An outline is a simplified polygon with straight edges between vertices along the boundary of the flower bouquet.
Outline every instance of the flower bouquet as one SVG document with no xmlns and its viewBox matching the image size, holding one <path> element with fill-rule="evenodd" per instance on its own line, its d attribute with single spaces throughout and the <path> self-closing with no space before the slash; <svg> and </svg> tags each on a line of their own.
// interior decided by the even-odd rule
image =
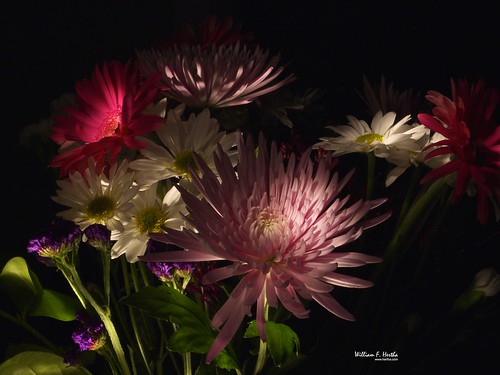
<svg viewBox="0 0 500 375">
<path fill-rule="evenodd" d="M 298 93 L 294 89 L 297 78 L 277 56 L 260 47 L 251 33 L 242 33 L 232 20 L 209 17 L 199 29 L 188 29 L 149 49 L 139 50 L 131 60 L 98 63 L 91 77 L 76 82 L 74 92 L 58 98 L 52 118 L 25 130 L 25 142 L 45 136 L 53 142 L 47 150 L 57 186 L 52 199 L 60 208 L 56 218 L 27 244 L 27 254 L 20 253 L 1 266 L 0 287 L 13 304 L 0 310 L 0 317 L 27 330 L 34 343 L 13 349 L 0 366 L 0 373 L 72 374 L 215 374 L 304 373 L 304 366 L 312 371 L 324 355 L 334 356 L 339 368 L 368 373 L 383 360 L 413 371 L 435 365 L 440 344 L 451 342 L 450 351 L 476 336 L 456 335 L 479 321 L 479 334 L 500 309 L 494 297 L 500 289 L 498 258 L 493 255 L 498 234 L 500 183 L 500 128 L 494 117 L 500 94 L 481 80 L 451 79 L 451 94 L 430 90 L 423 98 L 409 90 L 399 90 L 383 78 L 376 85 L 365 78 L 358 97 L 367 110 L 361 115 L 347 115 L 347 124 L 324 123 L 322 119 L 321 91 L 311 88 Z M 29 264 L 40 261 L 66 282 L 70 292 L 45 288 Z M 452 250 L 464 237 L 451 231 L 461 209 L 468 218 L 463 233 L 480 228 L 481 235 L 452 255 Z M 44 335 L 32 323 L 33 316 L 53 321 L 71 330 L 61 341 Z M 483 247 L 481 262 L 471 262 L 468 245 Z M 424 300 L 436 302 L 434 316 L 418 306 Z M 414 353 L 424 346 L 431 348 L 424 357 Z M 321 322 L 312 328 L 309 322 L 317 316 Z M 327 336 L 333 334 L 343 338 L 334 343 Z M 450 288 L 445 281 L 461 281 Z M 321 134 L 307 133 L 321 128 Z M 450 352 L 442 351 L 444 361 Z"/>
</svg>

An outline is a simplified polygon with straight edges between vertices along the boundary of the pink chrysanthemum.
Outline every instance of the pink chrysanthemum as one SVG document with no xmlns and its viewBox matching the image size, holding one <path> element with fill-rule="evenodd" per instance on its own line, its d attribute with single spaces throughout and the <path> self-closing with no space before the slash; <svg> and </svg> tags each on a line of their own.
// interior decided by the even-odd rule
<svg viewBox="0 0 500 375">
<path fill-rule="evenodd" d="M 213 45 L 203 48 L 199 45 L 191 45 L 173 46 L 164 50 L 155 49 L 138 52 L 138 59 L 146 76 L 161 72 L 163 77 L 162 81 L 166 88 L 164 92 L 166 97 L 193 108 L 219 108 L 247 104 L 254 101 L 258 97 L 276 90 L 295 79 L 293 73 L 282 79 L 278 78 L 284 72 L 284 66 L 279 65 L 279 54 L 269 58 L 269 52 L 259 48 L 251 49 L 238 43 L 228 45 Z"/>
<path fill-rule="evenodd" d="M 500 98 L 498 90 L 485 87 L 483 79 L 474 84 L 470 84 L 465 80 L 459 80 L 457 85 L 451 80 L 452 99 L 436 91 L 429 91 L 426 98 L 435 105 L 433 112 L 434 116 L 426 114 L 421 114 L 417 117 L 421 123 L 433 131 L 443 135 L 446 139 L 430 145 L 434 149 L 427 155 L 427 159 L 442 155 L 451 154 L 451 161 L 429 172 L 422 180 L 424 184 L 455 172 L 456 178 L 452 199 L 456 203 L 470 186 L 476 188 L 478 204 L 477 209 L 479 221 L 483 224 L 487 223 L 488 216 L 488 197 L 499 200 L 500 194 L 500 126 L 494 122 L 494 114 Z"/>
<path fill-rule="evenodd" d="M 372 286 L 371 282 L 334 272 L 337 268 L 361 266 L 368 263 L 378 262 L 380 258 L 358 253 L 338 253 L 333 250 L 358 238 L 363 230 L 386 220 L 387 214 L 362 222 L 363 216 L 386 200 L 359 201 L 347 207 L 349 197 L 337 198 L 353 172 L 340 181 L 336 172 L 332 177 L 323 160 L 315 167 L 307 152 L 298 162 L 292 155 L 285 168 L 281 154 L 274 142 L 269 153 L 265 139 L 261 136 L 257 153 L 251 138 L 245 143 L 240 135 L 238 144 L 239 162 L 235 171 L 229 158 L 220 148 L 214 157 L 219 177 L 199 158 L 195 158 L 203 177 L 193 174 L 193 180 L 203 196 L 201 200 L 179 187 L 188 209 L 188 219 L 195 229 L 169 230 L 164 234 L 150 235 L 153 239 L 178 246 L 186 250 L 153 254 L 144 258 L 148 261 L 187 262 L 224 260 L 232 263 L 208 272 L 203 279 L 207 285 L 234 276 L 243 276 L 225 303 L 212 318 L 213 329 L 222 328 L 207 354 L 206 361 L 211 362 L 230 341 L 246 315 L 250 315 L 252 306 L 256 303 L 256 319 L 261 339 L 265 341 L 265 312 L 268 306 L 277 307 L 279 301 L 298 318 L 307 318 L 309 313 L 299 298 L 316 301 L 330 312 L 344 319 L 353 320 L 353 316 L 338 303 L 330 293 L 335 286 L 362 288 Z"/>
<path fill-rule="evenodd" d="M 101 72 L 97 66 L 91 80 L 82 80 L 75 84 L 77 108 L 70 107 L 66 108 L 67 115 L 59 116 L 54 119 L 51 137 L 54 141 L 61 145 L 61 153 L 52 160 L 50 166 L 60 168 L 60 175 L 64 176 L 74 171 L 83 172 L 88 165 L 87 160 L 91 157 L 95 159 L 97 172 L 101 171 L 105 166 L 113 164 L 123 147 L 138 149 L 145 147 L 146 143 L 135 138 L 158 129 L 162 121 L 162 117 L 152 114 L 142 113 L 153 101 L 158 94 L 159 86 L 159 75 L 152 75 L 148 80 L 143 80 L 136 68 L 131 66 L 130 62 L 124 64 L 115 61 L 104 65 Z"/>
</svg>

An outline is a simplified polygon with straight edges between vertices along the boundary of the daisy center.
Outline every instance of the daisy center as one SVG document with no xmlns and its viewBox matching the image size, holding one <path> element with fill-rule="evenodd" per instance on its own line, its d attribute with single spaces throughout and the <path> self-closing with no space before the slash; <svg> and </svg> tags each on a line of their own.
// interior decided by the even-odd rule
<svg viewBox="0 0 500 375">
<path fill-rule="evenodd" d="M 115 135 L 117 130 L 121 123 L 121 117 L 122 113 L 121 110 L 121 106 L 118 106 L 115 110 L 108 112 L 103 119 L 101 126 L 98 131 L 96 135 L 96 142 L 103 138 Z"/>
<path fill-rule="evenodd" d="M 163 231 L 162 227 L 167 218 L 167 214 L 157 207 L 146 207 L 137 214 L 135 218 L 137 228 L 142 234 L 153 233 L 160 233 Z"/>
<path fill-rule="evenodd" d="M 383 142 L 383 135 L 378 134 L 374 133 L 369 133 L 371 134 L 366 134 L 356 138 L 356 142 L 362 143 L 371 144 L 375 142 Z"/>
<path fill-rule="evenodd" d="M 95 198 L 87 204 L 86 215 L 96 223 L 100 224 L 104 224 L 106 220 L 112 217 L 116 208 L 116 202 L 108 196 L 103 195 Z"/>
<path fill-rule="evenodd" d="M 191 151 L 185 150 L 180 152 L 176 156 L 176 158 L 172 168 L 173 170 L 183 177 L 188 178 L 189 176 L 189 167 L 193 168 L 193 169 L 197 174 L 198 169 L 192 153 Z"/>
</svg>

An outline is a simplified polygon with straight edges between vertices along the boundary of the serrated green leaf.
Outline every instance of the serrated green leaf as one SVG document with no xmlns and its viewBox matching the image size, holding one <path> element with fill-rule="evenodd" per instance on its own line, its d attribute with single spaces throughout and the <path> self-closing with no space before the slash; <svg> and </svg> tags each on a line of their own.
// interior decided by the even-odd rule
<svg viewBox="0 0 500 375">
<path fill-rule="evenodd" d="M 41 297 L 41 287 L 39 281 L 30 270 L 24 258 L 20 257 L 14 257 L 7 262 L 0 274 L 0 287 L 5 290 L 9 297 L 20 312 L 25 315 L 37 304 Z"/>
<path fill-rule="evenodd" d="M 249 322 L 247 329 L 244 334 L 243 337 L 246 338 L 251 338 L 258 337 L 259 335 L 257 327 L 256 322 L 255 320 L 251 320 L 253 321 Z"/>
<path fill-rule="evenodd" d="M 41 299 L 38 304 L 30 314 L 32 316 L 41 316 L 50 317 L 62 321 L 71 321 L 76 319 L 76 313 L 83 308 L 79 301 L 74 298 L 53 290 L 43 289 Z"/>
<path fill-rule="evenodd" d="M 234 356 L 230 355 L 227 351 L 228 350 L 224 350 L 214 359 L 213 363 L 218 367 L 222 369 L 229 370 L 234 370 L 239 369 L 239 366 L 237 361 Z"/>
<path fill-rule="evenodd" d="M 276 366 L 282 366 L 291 359 L 293 355 L 297 356 L 300 349 L 300 342 L 298 336 L 291 328 L 284 324 L 270 321 L 266 323 L 266 330 L 268 349 Z"/>
<path fill-rule="evenodd" d="M 87 374 L 85 371 L 76 367 L 69 367 L 63 360 L 63 358 L 54 354 L 46 352 L 27 351 L 20 353 L 0 364 L 0 375 L 81 375 Z"/>
</svg>

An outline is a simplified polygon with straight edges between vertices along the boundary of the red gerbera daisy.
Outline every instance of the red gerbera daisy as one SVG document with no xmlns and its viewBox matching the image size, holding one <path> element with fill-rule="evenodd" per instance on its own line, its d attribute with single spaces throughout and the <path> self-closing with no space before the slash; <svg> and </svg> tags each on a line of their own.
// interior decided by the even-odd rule
<svg viewBox="0 0 500 375">
<path fill-rule="evenodd" d="M 494 120 L 494 114 L 500 97 L 497 89 L 486 88 L 483 80 L 479 80 L 476 84 L 471 84 L 466 80 L 459 80 L 457 85 L 451 80 L 452 99 L 436 91 L 429 91 L 426 98 L 435 105 L 433 112 L 434 116 L 423 114 L 418 115 L 419 121 L 431 130 L 443 135 L 446 139 L 428 146 L 436 148 L 427 155 L 427 159 L 446 154 L 452 154 L 452 160 L 446 164 L 433 170 L 424 177 L 421 183 L 426 183 L 456 172 L 456 180 L 452 200 L 455 204 L 470 185 L 477 190 L 478 210 L 478 216 L 481 223 L 486 224 L 488 217 L 488 197 L 498 200 L 500 196 L 500 127 Z"/>
<path fill-rule="evenodd" d="M 67 115 L 55 117 L 51 136 L 53 140 L 61 145 L 61 153 L 54 158 L 49 165 L 60 168 L 59 172 L 62 177 L 75 170 L 82 172 L 88 167 L 87 159 L 93 157 L 96 162 L 96 169 L 98 173 L 107 165 L 112 164 L 123 147 L 137 149 L 145 147 L 145 143 L 136 138 L 155 130 L 161 125 L 162 117 L 152 114 L 143 114 L 144 109 L 153 103 L 159 89 L 159 75 L 153 75 L 144 81 L 136 68 L 132 66 L 130 61 L 125 64 L 114 61 L 103 65 L 102 72 L 97 66 L 91 80 L 84 80 L 77 82 L 75 86 L 76 96 L 76 108 L 70 107 L 66 108 Z M 77 147 L 67 147 L 68 143 Z"/>
</svg>

